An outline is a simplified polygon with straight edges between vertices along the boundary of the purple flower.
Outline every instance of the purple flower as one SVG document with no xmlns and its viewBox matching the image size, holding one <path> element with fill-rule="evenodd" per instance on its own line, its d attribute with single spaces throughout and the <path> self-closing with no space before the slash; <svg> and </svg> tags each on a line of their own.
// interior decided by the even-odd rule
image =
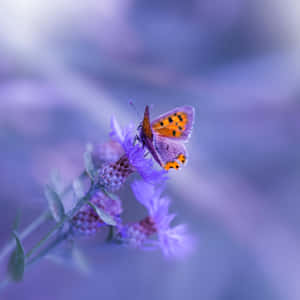
<svg viewBox="0 0 300 300">
<path fill-rule="evenodd" d="M 96 168 L 100 168 L 103 164 L 104 163 L 112 163 L 118 160 L 124 153 L 123 147 L 116 141 L 112 140 L 110 140 L 104 143 L 94 145 L 92 154 L 93 162 Z"/>
<path fill-rule="evenodd" d="M 106 225 L 105 221 L 101 219 L 92 207 L 86 204 L 80 210 L 72 219 L 73 232 L 76 233 L 76 232 L 87 235 L 90 235 L 95 233 L 101 229 L 101 227 Z M 120 216 L 122 212 L 122 204 L 119 198 L 116 196 L 112 198 L 106 195 L 101 191 L 97 189 L 93 195 L 90 200 L 91 203 L 100 209 L 109 216 L 118 224 L 121 222 Z"/>
<path fill-rule="evenodd" d="M 160 248 L 166 257 L 184 257 L 192 251 L 194 246 L 194 240 L 188 233 L 185 225 L 178 225 L 174 227 L 171 227 L 171 223 L 175 216 L 175 214 L 169 214 L 170 199 L 167 197 L 160 197 L 163 190 L 163 187 L 157 189 L 154 186 L 143 181 L 135 181 L 132 185 L 132 189 L 138 201 L 146 207 L 148 211 L 148 217 L 137 223 L 123 226 L 120 231 L 121 238 L 131 246 L 139 248 Z M 153 240 L 149 238 L 155 233 L 157 233 L 158 240 Z"/>
<path fill-rule="evenodd" d="M 119 142 L 122 146 L 127 157 L 130 163 L 133 167 L 141 176 L 144 180 L 152 184 L 159 183 L 167 179 L 167 172 L 164 170 L 156 170 L 153 163 L 152 159 L 146 159 L 144 150 L 142 146 L 138 142 L 136 138 L 134 127 L 130 125 L 122 129 L 114 117 L 111 120 L 111 131 L 110 135 L 112 139 Z"/>
<path fill-rule="evenodd" d="M 159 237 L 159 244 L 165 256 L 172 256 L 180 258 L 185 257 L 190 254 L 193 250 L 195 246 L 195 241 L 193 237 L 189 234 L 187 230 L 187 225 L 181 224 L 171 228 L 169 228 L 160 232 Z"/>
</svg>

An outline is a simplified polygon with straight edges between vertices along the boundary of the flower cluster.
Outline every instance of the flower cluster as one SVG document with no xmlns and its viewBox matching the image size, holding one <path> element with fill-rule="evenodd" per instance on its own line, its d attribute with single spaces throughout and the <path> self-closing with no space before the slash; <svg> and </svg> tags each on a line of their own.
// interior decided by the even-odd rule
<svg viewBox="0 0 300 300">
<path fill-rule="evenodd" d="M 93 208 L 89 205 L 84 205 L 77 214 L 73 217 L 72 222 L 73 231 L 88 235 L 96 233 L 102 226 L 106 225 L 105 220 L 101 219 L 101 218 Z M 120 217 L 122 210 L 121 201 L 116 197 L 112 198 L 105 194 L 99 190 L 94 193 L 89 202 L 100 209 L 110 216 L 116 223 L 116 224 L 120 223 Z"/>
<path fill-rule="evenodd" d="M 98 148 L 97 153 L 103 156 L 97 157 L 94 153 L 93 158 L 103 162 L 97 171 L 98 175 L 97 179 L 100 187 L 104 190 L 110 192 L 114 192 L 118 190 L 123 186 L 130 174 L 136 173 L 140 175 L 141 179 L 135 181 L 131 184 L 131 188 L 136 198 L 147 210 L 147 216 L 136 223 L 124 224 L 120 216 L 122 212 L 121 202 L 100 191 L 96 191 L 91 198 L 90 202 L 111 217 L 115 223 L 115 227 L 113 239 L 125 245 L 136 248 L 147 249 L 161 249 L 166 256 L 181 257 L 189 253 L 193 247 L 193 240 L 188 233 L 185 225 L 170 226 L 176 214 L 169 213 L 170 199 L 162 196 L 163 188 L 167 178 L 167 172 L 164 170 L 156 170 L 152 158 L 146 158 L 146 153 L 144 148 L 137 137 L 133 126 L 130 125 L 122 129 L 114 117 L 111 119 L 111 126 L 110 140 L 104 147 L 103 152 Z M 95 233 L 108 223 L 89 205 L 84 205 L 72 221 L 73 231 L 83 234 L 91 234 Z"/>
<path fill-rule="evenodd" d="M 96 233 L 106 227 L 108 231 L 107 242 L 114 243 L 141 249 L 160 249 L 166 257 L 185 257 L 193 248 L 193 240 L 184 225 L 171 226 L 176 214 L 169 213 L 170 199 L 162 195 L 167 176 L 166 170 L 155 168 L 152 158 L 147 158 L 147 144 L 141 135 L 137 136 L 133 126 L 128 126 L 122 129 L 114 117 L 111 124 L 110 141 L 93 151 L 90 144 L 84 154 L 85 170 L 72 184 L 64 188 L 58 174 L 51 175 L 51 182 L 45 186 L 45 196 L 48 202 L 49 209 L 37 219 L 19 236 L 16 230 L 12 232 L 15 242 L 7 246 L 2 253 L 2 258 L 11 251 L 9 262 L 7 280 L 0 282 L 6 284 L 11 280 L 18 281 L 22 280 L 26 266 L 31 264 L 48 254 L 58 246 L 61 242 L 72 239 L 82 235 L 89 236 Z M 130 175 L 135 173 L 140 176 L 131 183 L 131 189 L 137 201 L 145 207 L 148 214 L 137 222 L 126 224 L 122 218 L 123 207 L 119 197 L 112 193 L 120 190 Z M 51 216 L 56 223 L 54 227 L 36 244 L 29 250 L 25 252 L 22 242 L 23 237 L 32 232 Z M 87 270 L 84 258 L 72 242 L 70 252 L 67 248 L 68 255 L 71 254 L 73 265 L 86 272 Z M 72 191 L 76 201 L 71 209 L 67 210 L 66 197 Z M 58 259 L 65 258 L 64 253 L 58 255 Z"/>
<path fill-rule="evenodd" d="M 161 196 L 163 188 L 155 188 L 155 186 L 143 181 L 134 181 L 131 186 L 137 200 L 146 207 L 149 215 L 137 223 L 129 224 L 120 226 L 119 232 L 119 236 L 121 240 L 130 245 L 137 248 L 153 249 L 160 248 L 166 256 L 172 256 L 181 257 L 191 252 L 194 243 L 192 237 L 187 233 L 187 229 L 185 225 L 178 225 L 171 228 L 171 223 L 176 215 L 169 213 L 170 198 Z M 151 239 L 156 234 L 158 239 Z"/>
<path fill-rule="evenodd" d="M 111 132 L 110 134 L 112 141 L 118 142 L 123 148 L 123 154 L 120 159 L 113 163 L 106 163 L 103 167 L 99 169 L 99 180 L 106 190 L 113 192 L 119 190 L 127 179 L 129 175 L 135 172 L 139 173 L 142 178 L 147 182 L 154 184 L 159 183 L 165 180 L 167 174 L 165 170 L 155 170 L 152 159 L 145 159 L 145 150 L 137 141 L 134 128 L 130 125 L 122 130 L 115 118 L 112 118 L 111 123 Z"/>
</svg>

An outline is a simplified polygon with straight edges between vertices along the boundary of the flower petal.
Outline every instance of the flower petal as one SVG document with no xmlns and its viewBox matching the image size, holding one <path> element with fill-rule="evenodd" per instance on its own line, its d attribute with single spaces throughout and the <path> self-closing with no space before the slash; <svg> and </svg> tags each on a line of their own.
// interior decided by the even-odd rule
<svg viewBox="0 0 300 300">
<path fill-rule="evenodd" d="M 193 237 L 187 233 L 187 229 L 186 225 L 178 225 L 174 227 L 164 231 L 159 232 L 159 236 L 160 246 L 165 256 L 170 257 L 179 258 L 183 258 L 189 255 L 194 251 L 195 245 L 195 241 Z"/>
</svg>

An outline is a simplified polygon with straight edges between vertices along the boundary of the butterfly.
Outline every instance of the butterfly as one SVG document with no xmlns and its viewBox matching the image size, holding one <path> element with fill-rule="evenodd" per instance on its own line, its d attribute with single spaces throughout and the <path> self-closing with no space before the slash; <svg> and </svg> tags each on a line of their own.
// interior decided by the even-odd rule
<svg viewBox="0 0 300 300">
<path fill-rule="evenodd" d="M 182 166 L 178 163 L 185 164 L 187 160 L 187 152 L 184 143 L 188 141 L 192 131 L 194 119 L 194 108 L 191 106 L 184 106 L 178 107 L 160 116 L 151 122 L 150 121 L 150 116 L 149 107 L 146 106 L 143 120 L 140 127 L 140 139 L 144 145 L 152 155 L 152 156 L 157 163 L 166 170 L 173 168 L 177 171 Z"/>
</svg>

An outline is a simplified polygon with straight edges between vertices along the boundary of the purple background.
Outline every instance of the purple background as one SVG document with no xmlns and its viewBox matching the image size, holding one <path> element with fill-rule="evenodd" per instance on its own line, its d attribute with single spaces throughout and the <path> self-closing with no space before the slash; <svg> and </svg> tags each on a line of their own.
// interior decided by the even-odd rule
<svg viewBox="0 0 300 300">
<path fill-rule="evenodd" d="M 87 142 L 100 143 L 107 140 L 110 116 L 114 114 L 123 126 L 130 121 L 139 124 L 146 104 L 152 105 L 151 114 L 155 116 L 180 105 L 190 104 L 196 108 L 196 119 L 192 137 L 188 146 L 190 156 L 188 166 L 178 173 L 172 173 L 166 192 L 173 197 L 172 210 L 178 214 L 178 220 L 187 224 L 197 239 L 197 249 L 193 256 L 182 262 L 166 261 L 160 253 L 145 252 L 101 245 L 101 235 L 89 240 L 78 241 L 90 264 L 91 272 L 87 277 L 70 266 L 58 265 L 48 260 L 42 261 L 26 273 L 24 282 L 9 286 L 0 294 L 1 299 L 57 300 L 70 299 L 122 299 L 291 300 L 300 298 L 300 218 L 299 195 L 300 190 L 299 125 L 300 102 L 298 42 L 295 38 L 293 23 L 297 19 L 290 9 L 290 0 L 282 10 L 281 2 L 234 0 L 168 1 L 125 0 L 76 2 L 65 0 L 59 2 L 30 0 L 27 4 L 3 0 L 0 37 L 0 150 L 1 164 L 0 185 L 1 247 L 10 239 L 10 231 L 18 209 L 22 212 L 21 227 L 25 227 L 47 207 L 43 195 L 43 186 L 48 180 L 51 170 L 58 168 L 68 184 L 83 168 L 82 156 Z M 127 186 L 122 192 L 126 220 L 136 220 L 145 215 L 145 210 L 137 204 Z M 49 222 L 25 242 L 26 250 L 39 239 L 52 224 Z M 128 104 L 129 98 L 135 102 L 139 117 Z M 2 279 L 6 266 L 1 262 L 0 273 Z"/>
</svg>

